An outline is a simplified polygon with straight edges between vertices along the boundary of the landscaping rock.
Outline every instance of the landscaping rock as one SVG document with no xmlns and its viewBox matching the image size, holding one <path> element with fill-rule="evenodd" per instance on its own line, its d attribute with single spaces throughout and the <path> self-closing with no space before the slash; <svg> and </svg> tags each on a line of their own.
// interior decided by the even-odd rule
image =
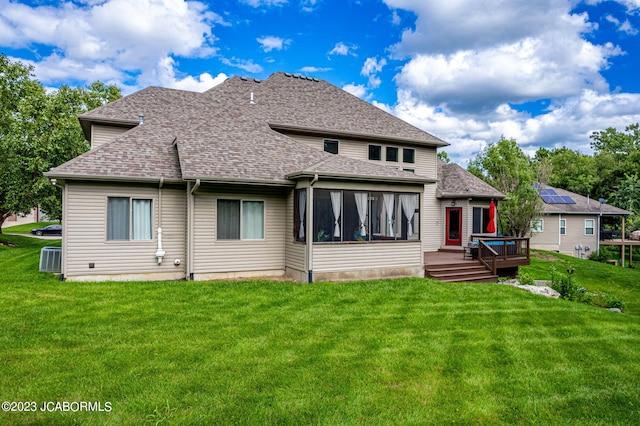
<svg viewBox="0 0 640 426">
<path fill-rule="evenodd" d="M 618 308 L 608 308 L 606 309 L 612 312 L 621 313 L 623 312 Z"/>
<path fill-rule="evenodd" d="M 531 293 L 553 298 L 561 298 L 560 293 L 545 284 L 549 283 L 547 281 L 537 280 L 535 282 L 536 285 L 522 285 L 515 279 L 511 279 L 503 282 L 503 284 L 509 285 L 531 292 Z"/>
</svg>

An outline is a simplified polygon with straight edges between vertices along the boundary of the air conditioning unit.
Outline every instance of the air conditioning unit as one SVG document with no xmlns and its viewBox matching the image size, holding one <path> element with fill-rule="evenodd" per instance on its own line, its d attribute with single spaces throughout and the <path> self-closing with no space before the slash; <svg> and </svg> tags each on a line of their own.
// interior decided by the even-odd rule
<svg viewBox="0 0 640 426">
<path fill-rule="evenodd" d="M 61 273 L 62 250 L 61 247 L 50 247 L 46 246 L 41 249 L 40 263 L 39 268 L 39 272 Z"/>
</svg>

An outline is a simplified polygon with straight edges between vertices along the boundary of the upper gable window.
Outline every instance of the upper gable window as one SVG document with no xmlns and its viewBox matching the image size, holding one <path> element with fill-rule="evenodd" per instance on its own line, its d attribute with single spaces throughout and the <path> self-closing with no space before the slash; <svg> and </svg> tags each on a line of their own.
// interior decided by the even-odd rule
<svg viewBox="0 0 640 426">
<path fill-rule="evenodd" d="M 415 163 L 415 149 L 409 148 L 404 148 L 403 151 L 403 162 L 406 163 Z"/>
<path fill-rule="evenodd" d="M 369 153 L 368 157 L 370 161 L 371 160 L 380 161 L 382 156 L 381 153 L 383 148 L 379 145 L 369 145 Z"/>
<path fill-rule="evenodd" d="M 331 140 L 325 139 L 324 142 L 324 151 L 333 154 L 338 154 L 339 147 L 339 141 L 335 140 Z"/>
<path fill-rule="evenodd" d="M 386 147 L 386 161 L 391 162 L 398 162 L 398 148 L 396 147 Z"/>
</svg>

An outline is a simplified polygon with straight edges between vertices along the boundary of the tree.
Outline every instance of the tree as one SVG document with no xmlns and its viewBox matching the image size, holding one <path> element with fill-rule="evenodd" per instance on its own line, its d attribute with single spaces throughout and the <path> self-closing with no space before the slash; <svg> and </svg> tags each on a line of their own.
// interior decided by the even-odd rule
<svg viewBox="0 0 640 426">
<path fill-rule="evenodd" d="M 121 97 L 120 90 L 114 86 L 96 82 L 85 88 L 71 88 L 65 85 L 47 95 L 42 85 L 33 78 L 33 68 L 19 63 L 12 63 L 4 56 L 0 56 L 0 87 L 2 103 L 0 107 L 0 148 L 4 154 L 0 166 L 0 226 L 11 214 L 27 212 L 38 204 L 49 218 L 61 220 L 61 193 L 43 176 L 44 172 L 65 162 L 89 149 L 77 119 L 77 115 Z"/>
<path fill-rule="evenodd" d="M 35 120 L 34 116 L 24 115 L 22 108 L 26 99 L 33 99 L 38 105 L 45 96 L 44 88 L 37 82 L 32 79 L 32 68 L 18 63 L 11 63 L 5 55 L 0 55 L 0 197 L 0 234 L 1 226 L 7 218 L 13 214 L 28 212 L 34 205 L 36 201 L 32 188 L 23 186 L 24 182 L 30 178 L 21 158 L 20 146 L 30 143 L 29 141 L 16 138 L 15 132 L 19 121 L 27 122 Z"/>
<path fill-rule="evenodd" d="M 491 144 L 470 161 L 468 170 L 509 197 L 500 203 L 499 216 L 499 222 L 503 233 L 513 236 L 522 237 L 528 234 L 531 228 L 531 221 L 539 216 L 542 211 L 542 201 L 534 185 L 536 178 L 536 169 L 533 163 L 520 149 L 515 140 L 502 138 L 498 143 Z"/>
<path fill-rule="evenodd" d="M 601 179 L 594 157 L 564 147 L 551 150 L 544 148 L 540 148 L 536 153 L 534 159 L 538 169 L 547 168 L 547 180 L 537 179 L 542 184 L 546 183 L 551 186 L 565 189 L 582 195 L 595 197 L 600 196 L 597 192 L 601 185 Z"/>
<path fill-rule="evenodd" d="M 437 158 L 442 161 L 448 164 L 449 163 L 451 162 L 450 158 L 447 153 L 446 151 L 441 151 L 437 153 Z"/>
<path fill-rule="evenodd" d="M 626 127 L 624 132 L 619 132 L 613 128 L 609 128 L 603 131 L 599 131 L 591 133 L 591 145 L 595 153 L 594 158 L 599 170 L 601 177 L 601 182 L 596 195 L 600 197 L 607 198 L 609 194 L 615 191 L 620 183 L 625 180 L 626 175 L 640 174 L 640 125 L 637 123 Z"/>
</svg>

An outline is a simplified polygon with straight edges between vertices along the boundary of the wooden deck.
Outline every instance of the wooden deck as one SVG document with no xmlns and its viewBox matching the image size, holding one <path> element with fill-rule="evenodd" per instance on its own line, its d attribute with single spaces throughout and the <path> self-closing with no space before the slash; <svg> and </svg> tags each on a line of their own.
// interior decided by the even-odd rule
<svg viewBox="0 0 640 426">
<path fill-rule="evenodd" d="M 460 250 L 444 250 L 424 253 L 425 276 L 443 281 L 472 281 L 497 282 L 499 276 L 512 276 L 517 274 L 519 266 L 525 266 L 530 264 L 529 238 L 507 238 L 493 239 L 483 239 L 484 243 L 479 244 L 471 253 L 473 257 L 469 256 L 469 247 L 465 256 L 465 248 L 461 247 Z"/>
</svg>

